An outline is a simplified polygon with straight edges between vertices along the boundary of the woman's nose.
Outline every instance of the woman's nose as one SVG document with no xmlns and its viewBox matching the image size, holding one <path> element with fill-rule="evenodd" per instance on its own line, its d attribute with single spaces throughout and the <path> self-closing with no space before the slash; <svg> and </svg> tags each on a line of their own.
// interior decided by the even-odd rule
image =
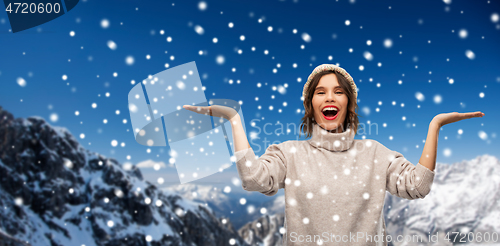
<svg viewBox="0 0 500 246">
<path fill-rule="evenodd" d="M 327 93 L 326 97 L 325 98 L 326 101 L 334 101 L 334 97 L 333 93 Z"/>
</svg>

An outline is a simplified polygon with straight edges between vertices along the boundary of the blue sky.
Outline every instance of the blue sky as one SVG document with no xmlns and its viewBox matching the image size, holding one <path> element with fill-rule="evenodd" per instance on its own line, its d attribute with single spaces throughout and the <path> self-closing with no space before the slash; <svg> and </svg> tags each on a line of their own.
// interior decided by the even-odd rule
<svg viewBox="0 0 500 246">
<path fill-rule="evenodd" d="M 339 64 L 351 74 L 359 89 L 360 122 L 367 126 L 368 122 L 378 124 L 378 131 L 365 136 L 401 153 L 415 165 L 419 160 L 427 133 L 427 127 L 432 118 L 439 113 L 483 111 L 486 116 L 457 122 L 443 127 L 439 136 L 437 161 L 447 163 L 471 159 L 484 154 L 496 155 L 499 149 L 498 136 L 500 77 L 500 0 L 394 1 L 341 0 L 337 1 L 274 0 L 238 1 L 106 1 L 82 0 L 73 10 L 50 22 L 18 33 L 12 33 L 6 13 L 0 11 L 0 105 L 18 117 L 41 116 L 51 124 L 68 128 L 84 147 L 123 162 L 137 163 L 148 159 L 169 163 L 168 147 L 148 147 L 135 143 L 127 103 L 127 94 L 137 82 L 171 67 L 195 61 L 208 98 L 224 98 L 241 101 L 248 136 L 266 124 L 272 124 L 265 129 L 273 132 L 288 124 L 299 125 L 303 107 L 301 97 L 304 82 L 315 66 L 325 63 Z M 257 154 L 261 155 L 270 143 L 298 139 L 293 130 L 288 134 L 259 134 L 251 143 Z M 228 171 L 237 175 L 234 164 Z M 224 57 L 224 62 L 217 62 L 217 57 Z M 255 128 L 249 123 L 257 119 Z M 110 143 L 117 140 L 117 147 Z"/>
</svg>

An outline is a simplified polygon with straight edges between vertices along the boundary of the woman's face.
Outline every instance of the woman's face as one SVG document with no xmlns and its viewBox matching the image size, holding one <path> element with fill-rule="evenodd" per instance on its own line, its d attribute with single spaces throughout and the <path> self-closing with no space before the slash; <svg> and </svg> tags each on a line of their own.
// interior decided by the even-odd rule
<svg viewBox="0 0 500 246">
<path fill-rule="evenodd" d="M 347 112 L 348 98 L 344 91 L 339 84 L 335 74 L 328 74 L 323 76 L 322 76 L 314 92 L 312 100 L 312 104 L 314 112 L 314 118 L 317 124 L 324 129 L 335 133 L 339 133 L 343 132 L 342 125 L 345 119 Z M 331 109 L 329 110 L 323 110 L 325 109 Z"/>
</svg>

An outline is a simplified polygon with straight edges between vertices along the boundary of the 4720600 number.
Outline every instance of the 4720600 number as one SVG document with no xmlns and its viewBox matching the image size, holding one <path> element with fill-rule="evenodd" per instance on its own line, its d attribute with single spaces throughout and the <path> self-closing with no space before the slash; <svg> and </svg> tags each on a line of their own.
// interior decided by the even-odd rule
<svg viewBox="0 0 500 246">
<path fill-rule="evenodd" d="M 51 13 L 59 13 L 61 10 L 61 5 L 58 3 L 45 3 L 47 4 L 41 3 L 36 4 L 34 3 L 9 3 L 6 9 L 6 10 L 10 15 L 13 11 L 15 14 L 19 13 L 23 13 L 27 14 L 32 13 L 32 14 L 37 13 L 41 14 L 44 13 L 50 14 Z"/>
</svg>

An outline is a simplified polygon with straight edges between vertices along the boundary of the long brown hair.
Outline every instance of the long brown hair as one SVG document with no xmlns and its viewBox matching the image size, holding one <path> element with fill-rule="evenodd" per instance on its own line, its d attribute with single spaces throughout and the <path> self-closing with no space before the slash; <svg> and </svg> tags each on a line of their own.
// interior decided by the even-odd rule
<svg viewBox="0 0 500 246">
<path fill-rule="evenodd" d="M 322 76 L 329 74 L 335 74 L 340 85 L 346 94 L 348 98 L 347 114 L 342 126 L 342 133 L 349 127 L 356 133 L 358 128 L 359 121 L 357 112 L 358 108 L 357 102 L 354 97 L 354 93 L 352 88 L 346 78 L 336 71 L 332 71 L 328 70 L 319 73 L 314 76 L 309 85 L 306 91 L 306 96 L 303 102 L 305 113 L 301 120 L 299 136 L 302 131 L 308 137 L 312 136 L 313 128 L 313 124 L 317 124 L 314 118 L 314 110 L 312 104 L 312 100 L 314 92 Z"/>
</svg>

